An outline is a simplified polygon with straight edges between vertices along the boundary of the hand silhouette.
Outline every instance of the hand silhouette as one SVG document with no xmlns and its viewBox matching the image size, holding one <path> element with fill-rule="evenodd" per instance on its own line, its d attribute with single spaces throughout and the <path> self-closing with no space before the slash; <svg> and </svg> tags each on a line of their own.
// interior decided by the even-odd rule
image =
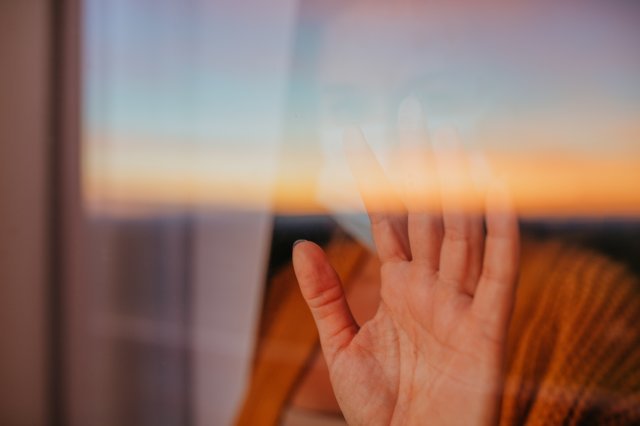
<svg viewBox="0 0 640 426">
<path fill-rule="evenodd" d="M 428 161 L 408 176 L 428 176 L 431 182 L 442 182 L 431 186 L 419 184 L 420 189 L 397 195 L 358 129 L 345 132 L 350 162 L 369 216 L 381 267 L 381 300 L 375 317 L 360 326 L 353 319 L 339 279 L 319 246 L 305 240 L 294 246 L 293 263 L 301 290 L 315 320 L 335 395 L 348 423 L 361 425 L 390 424 L 488 424 L 497 422 L 503 384 L 503 365 L 507 330 L 514 300 L 519 252 L 519 236 L 517 220 L 504 184 L 492 182 L 480 203 L 469 202 L 471 179 L 465 171 L 463 157 L 454 132 L 444 132 L 436 138 L 435 167 Z"/>
</svg>

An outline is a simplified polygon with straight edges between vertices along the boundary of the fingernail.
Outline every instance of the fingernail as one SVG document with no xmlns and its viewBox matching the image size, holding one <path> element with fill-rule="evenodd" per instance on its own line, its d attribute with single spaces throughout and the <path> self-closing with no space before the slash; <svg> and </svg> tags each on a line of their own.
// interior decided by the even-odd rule
<svg viewBox="0 0 640 426">
<path fill-rule="evenodd" d="M 296 240 L 293 244 L 293 248 L 294 247 L 300 243 L 308 241 L 304 239 L 300 239 Z"/>
</svg>

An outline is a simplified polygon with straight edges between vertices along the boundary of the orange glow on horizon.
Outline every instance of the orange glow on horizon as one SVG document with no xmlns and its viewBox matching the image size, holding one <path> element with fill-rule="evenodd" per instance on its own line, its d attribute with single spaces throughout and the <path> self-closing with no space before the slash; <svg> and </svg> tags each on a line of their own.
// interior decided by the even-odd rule
<svg viewBox="0 0 640 426">
<path fill-rule="evenodd" d="M 154 147 L 153 164 L 142 161 L 145 151 L 128 150 L 121 160 L 112 160 L 106 173 L 90 157 L 85 172 L 84 196 L 88 209 L 95 212 L 148 212 L 158 208 L 177 207 L 193 207 L 232 210 L 270 210 L 280 214 L 328 214 L 327 204 L 340 211 L 358 211 L 358 194 L 346 200 L 343 189 L 348 183 L 338 173 L 328 187 L 337 189 L 323 194 L 323 204 L 317 199 L 317 175 L 322 160 L 302 155 L 283 155 L 278 163 L 283 166 L 278 173 L 275 167 L 275 157 L 248 156 L 238 152 L 193 152 L 166 150 Z M 519 213 L 526 217 L 582 217 L 615 216 L 631 217 L 640 215 L 640 158 L 604 158 L 594 155 L 577 156 L 554 153 L 517 154 L 490 153 L 485 155 L 494 176 L 498 176 L 508 184 Z M 477 198 L 476 189 L 469 189 L 464 196 L 468 201 Z M 384 194 L 380 192 L 380 203 L 385 205 Z M 413 152 L 404 154 L 414 157 L 421 154 Z M 170 170 L 162 165 L 171 163 Z M 411 200 L 418 204 L 423 200 Z"/>
</svg>

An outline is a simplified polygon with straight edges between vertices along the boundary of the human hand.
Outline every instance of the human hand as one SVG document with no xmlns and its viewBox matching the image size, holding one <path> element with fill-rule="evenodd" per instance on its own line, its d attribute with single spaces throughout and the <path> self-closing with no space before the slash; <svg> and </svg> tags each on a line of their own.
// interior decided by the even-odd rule
<svg viewBox="0 0 640 426">
<path fill-rule="evenodd" d="M 481 212 L 468 196 L 471 185 L 461 154 L 454 132 L 447 132 L 436 137 L 438 145 L 446 144 L 449 148 L 436 150 L 435 161 L 438 177 L 434 172 L 432 158 L 427 158 L 413 176 L 424 177 L 417 186 L 408 181 L 404 199 L 397 196 L 359 131 L 351 130 L 344 136 L 351 152 L 350 159 L 369 216 L 381 266 L 381 299 L 376 315 L 359 328 L 352 317 L 339 279 L 319 246 L 307 241 L 296 244 L 293 255 L 294 266 L 301 290 L 315 320 L 335 395 L 346 419 L 351 424 L 488 424 L 497 422 L 503 383 L 503 368 L 507 331 L 514 300 L 519 252 L 517 220 L 504 184 L 490 183 Z M 447 179 L 447 190 L 438 189 L 441 185 L 427 184 Z M 448 176 L 456 169 L 458 176 Z"/>
</svg>

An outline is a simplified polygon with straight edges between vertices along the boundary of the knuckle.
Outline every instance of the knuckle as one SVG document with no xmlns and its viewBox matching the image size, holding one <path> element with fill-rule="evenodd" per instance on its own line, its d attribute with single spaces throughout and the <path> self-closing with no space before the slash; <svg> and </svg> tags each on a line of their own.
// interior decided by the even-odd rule
<svg viewBox="0 0 640 426">
<path fill-rule="evenodd" d="M 337 286 L 332 286 L 330 287 L 312 294 L 307 297 L 307 302 L 310 308 L 314 310 L 321 310 L 338 302 L 342 300 L 343 296 L 343 292 L 341 288 Z"/>
</svg>

